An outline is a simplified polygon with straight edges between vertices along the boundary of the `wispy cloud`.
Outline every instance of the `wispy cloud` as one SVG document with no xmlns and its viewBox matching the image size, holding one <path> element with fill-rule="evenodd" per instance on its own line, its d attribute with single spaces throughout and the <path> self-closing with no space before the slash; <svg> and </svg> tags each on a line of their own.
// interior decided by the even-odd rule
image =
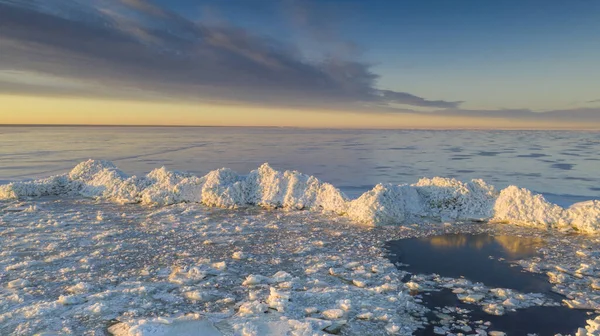
<svg viewBox="0 0 600 336">
<path fill-rule="evenodd" d="M 139 92 L 152 92 L 155 98 L 194 101 L 210 100 L 279 105 L 292 105 L 353 108 L 371 104 L 385 105 L 398 103 L 417 106 L 440 107 L 457 107 L 459 102 L 433 101 L 406 93 L 377 89 L 378 76 L 371 71 L 369 64 L 353 59 L 329 56 L 315 61 L 306 60 L 298 48 L 233 26 L 210 26 L 195 22 L 145 0 L 114 0 L 82 1 L 34 0 L 26 2 L 7 0 L 0 0 L 0 71 L 23 71 L 91 83 L 88 87 L 71 90 L 73 95 L 125 96 L 130 91 L 132 98 L 138 98 Z M 69 88 L 47 85 L 9 84 L 6 80 L 0 87 L 1 92 L 18 91 L 27 94 L 69 94 Z"/>
<path fill-rule="evenodd" d="M 423 107 L 430 107 L 447 109 L 456 108 L 464 102 L 461 101 L 456 101 L 430 100 L 425 99 L 408 93 L 402 92 L 398 92 L 387 90 L 379 90 L 380 93 L 384 101 L 392 103 Z"/>
<path fill-rule="evenodd" d="M 530 121 L 544 121 L 567 122 L 583 122 L 600 123 L 600 109 L 596 108 L 575 108 L 573 109 L 566 109 L 543 111 L 539 112 L 528 109 L 508 109 L 486 110 L 451 109 L 439 110 L 428 114 L 447 116 L 476 117 Z"/>
</svg>

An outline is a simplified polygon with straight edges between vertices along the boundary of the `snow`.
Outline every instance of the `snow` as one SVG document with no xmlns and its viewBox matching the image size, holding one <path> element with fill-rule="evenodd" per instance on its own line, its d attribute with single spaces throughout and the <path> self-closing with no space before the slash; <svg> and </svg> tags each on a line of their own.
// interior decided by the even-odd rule
<svg viewBox="0 0 600 336">
<path fill-rule="evenodd" d="M 514 234 L 535 235 L 539 230 L 503 225 L 465 224 L 458 226 L 424 224 L 414 227 L 367 227 L 354 225 L 350 220 L 333 214 L 267 211 L 258 208 L 230 209 L 210 208 L 194 203 L 155 208 L 75 198 L 52 197 L 2 204 L 8 207 L 18 204 L 23 210 L 35 205 L 40 211 L 0 212 L 0 334 L 104 334 L 105 329 L 116 335 L 190 335 L 199 333 L 221 335 L 322 335 L 330 333 L 349 335 L 410 335 L 425 322 L 428 309 L 421 304 L 422 294 L 449 288 L 457 297 L 492 314 L 499 315 L 534 306 L 552 306 L 560 304 L 539 293 L 522 293 L 506 288 L 493 288 L 464 279 L 445 278 L 433 275 L 412 275 L 408 283 L 402 281 L 408 274 L 385 258 L 383 244 L 385 240 L 453 232 L 457 230 L 515 230 Z M 565 305 L 583 304 L 592 307 L 600 307 L 593 285 L 600 269 L 600 241 L 583 236 L 572 236 L 567 243 L 559 232 L 550 236 L 543 258 L 519 261 L 522 268 L 555 275 L 554 290 L 569 297 Z M 440 331 L 471 333 L 466 330 L 488 330 L 485 324 L 463 324 L 456 319 L 435 327 Z M 441 307 L 434 313 L 445 314 L 456 311 L 456 307 Z M 231 258 L 237 251 L 246 257 L 241 259 Z M 208 238 L 213 244 L 202 244 Z"/>
<path fill-rule="evenodd" d="M 156 169 L 144 177 L 129 176 L 107 161 L 89 160 L 79 164 L 68 174 L 34 181 L 16 182 L 0 186 L 0 200 L 21 199 L 53 195 L 60 196 L 80 196 L 113 201 L 120 204 L 135 203 L 150 205 L 167 205 L 191 202 L 222 208 L 236 208 L 254 205 L 266 208 L 283 208 L 293 210 L 303 210 L 324 211 L 346 216 L 356 222 L 372 226 L 388 224 L 419 223 L 426 221 L 454 222 L 458 221 L 487 220 L 536 227 L 563 230 L 573 230 L 585 233 L 596 233 L 600 231 L 600 201 L 589 201 L 575 204 L 566 209 L 548 202 L 540 195 L 536 195 L 526 189 L 510 186 L 498 192 L 495 188 L 481 180 L 466 182 L 441 177 L 425 178 L 412 185 L 379 184 L 356 199 L 350 200 L 339 190 L 332 185 L 296 171 L 277 172 L 266 163 L 244 177 L 227 168 L 215 170 L 202 177 L 198 177 L 191 174 L 168 171 L 164 168 Z"/>
<path fill-rule="evenodd" d="M 542 195 L 535 195 L 529 190 L 514 186 L 510 186 L 501 191 L 494 207 L 494 219 L 500 221 L 509 221 L 514 223 L 526 225 L 550 227 L 555 226 L 564 226 L 563 215 L 564 209 L 545 200 Z"/>
<path fill-rule="evenodd" d="M 408 335 L 424 325 L 429 310 L 422 305 L 422 294 L 449 288 L 457 298 L 496 316 L 531 307 L 565 305 L 573 308 L 599 310 L 600 240 L 588 235 L 563 236 L 563 232 L 597 233 L 600 228 L 600 201 L 583 202 L 564 209 L 527 190 L 512 186 L 500 191 L 480 180 L 465 182 L 443 178 L 423 179 L 412 185 L 381 184 L 352 201 L 332 185 L 295 171 L 278 172 L 266 164 L 244 176 L 224 168 L 201 177 L 159 168 L 142 177 L 128 176 L 109 162 L 89 160 L 78 165 L 68 174 L 35 181 L 16 182 L 0 187 L 0 334 L 104 334 L 105 329 L 116 335 L 282 335 L 322 335 L 330 332 L 351 335 Z M 463 230 L 473 232 L 506 230 L 536 236 L 540 228 L 553 229 L 543 234 L 548 243 L 540 257 L 517 261 L 524 270 L 544 274 L 553 285 L 553 291 L 565 295 L 565 302 L 557 302 L 540 293 L 522 293 L 506 288 L 493 288 L 464 279 L 445 278 L 434 275 L 412 275 L 406 284 L 401 280 L 409 274 L 391 264 L 385 257 L 383 241 Z M 452 326 L 459 326 L 462 333 L 492 334 L 483 322 L 468 325 L 458 320 L 450 320 L 435 329 L 440 333 L 457 332 Z M 600 320 L 593 318 L 577 332 L 582 335 L 600 335 Z M 438 307 L 436 314 L 456 312 L 457 307 Z M 310 211 L 264 211 L 275 208 Z M 475 223 L 471 220 L 490 220 L 493 224 Z M 461 225 L 437 224 L 464 221 Z M 408 224 L 393 227 L 382 224 Z M 494 224 L 502 222 L 523 226 Z"/>
<path fill-rule="evenodd" d="M 385 335 L 390 331 L 407 336 L 423 324 L 420 318 L 427 310 L 409 295 L 401 280 L 405 274 L 394 267 L 384 256 L 383 248 L 373 245 L 382 239 L 370 237 L 367 228 L 354 225 L 338 216 L 296 212 L 265 211 L 255 208 L 224 210 L 191 203 L 158 208 L 77 198 L 51 197 L 27 201 L 0 202 L 0 208 L 20 204 L 25 208 L 35 205 L 44 211 L 0 212 L 0 330 L 0 334 L 105 334 L 106 329 L 117 335 L 181 335 L 213 332 L 217 335 L 322 335 L 332 332 L 339 333 Z M 236 251 L 245 258 L 231 258 Z M 208 238 L 213 244 L 202 244 Z M 339 270 L 334 276 L 329 269 Z M 339 224 L 332 230 L 331 222 Z"/>
<path fill-rule="evenodd" d="M 191 315 L 174 318 L 164 318 L 144 319 L 118 323 L 108 328 L 108 331 L 115 336 L 173 336 L 177 335 L 186 336 L 193 336 L 197 335 L 210 336 L 221 336 L 223 335 L 214 325 L 211 321 L 204 319 L 198 314 L 191 314 Z"/>
</svg>

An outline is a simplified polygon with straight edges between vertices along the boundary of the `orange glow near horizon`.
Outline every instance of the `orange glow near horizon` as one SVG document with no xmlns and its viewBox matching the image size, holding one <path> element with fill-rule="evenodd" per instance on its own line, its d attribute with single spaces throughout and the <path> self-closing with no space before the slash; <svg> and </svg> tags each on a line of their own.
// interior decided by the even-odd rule
<svg viewBox="0 0 600 336">
<path fill-rule="evenodd" d="M 12 95 L 0 96 L 0 104 L 2 108 L 0 115 L 0 124 L 75 124 L 98 125 L 160 125 L 171 126 L 175 125 L 198 126 L 265 126 L 321 128 L 376 128 L 479 129 L 600 129 L 600 125 L 580 122 L 560 123 L 549 121 L 534 121 L 494 118 L 483 118 L 402 113 L 395 114 L 320 110 L 303 110 L 299 109 L 232 105 L 215 105 L 192 103 L 168 103 L 108 100 L 84 98 L 37 97 Z"/>
</svg>

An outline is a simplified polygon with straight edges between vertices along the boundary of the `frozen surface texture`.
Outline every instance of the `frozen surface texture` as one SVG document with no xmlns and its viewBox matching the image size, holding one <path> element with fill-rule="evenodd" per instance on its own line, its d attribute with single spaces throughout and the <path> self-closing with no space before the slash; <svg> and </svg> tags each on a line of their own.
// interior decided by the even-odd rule
<svg viewBox="0 0 600 336">
<path fill-rule="evenodd" d="M 428 309 L 421 303 L 423 293 L 451 288 L 458 299 L 496 315 L 537 306 L 566 305 L 575 309 L 600 309 L 598 274 L 600 267 L 600 241 L 594 237 L 541 231 L 536 228 L 470 223 L 455 225 L 424 223 L 418 225 L 369 227 L 356 225 L 348 219 L 334 214 L 292 211 L 270 211 L 255 207 L 224 209 L 193 203 L 183 203 L 160 207 L 148 207 L 75 197 L 59 197 L 0 201 L 0 335 L 84 335 L 323 335 L 410 335 L 427 321 Z M 467 280 L 413 274 L 406 283 L 407 272 L 396 267 L 387 259 L 384 244 L 389 240 L 459 232 L 541 237 L 548 242 L 536 257 L 516 262 L 527 271 L 545 274 L 556 292 L 566 296 L 562 303 L 542 293 L 523 293 L 506 288 L 496 288 Z M 449 320 L 436 328 L 454 333 L 487 328 L 483 321 L 464 324 Z M 590 315 L 590 326 L 579 331 L 594 335 L 598 324 Z M 461 311 L 461 319 L 468 320 L 469 311 Z M 441 311 L 452 311 L 453 307 L 440 307 Z"/>
<path fill-rule="evenodd" d="M 406 275 L 385 258 L 381 238 L 339 216 L 297 212 L 266 211 L 256 207 L 236 210 L 206 207 L 199 204 L 178 204 L 157 208 L 76 198 L 52 197 L 29 202 L 15 201 L 0 203 L 0 335 L 63 334 L 168 335 L 322 335 L 341 331 L 351 335 L 387 335 L 389 330 L 398 335 L 411 335 L 421 324 L 426 308 L 415 301 L 401 280 Z M 396 229 L 399 236 L 410 231 Z"/>
<path fill-rule="evenodd" d="M 89 160 L 78 165 L 68 174 L 33 181 L 15 182 L 0 186 L 0 199 L 21 199 L 44 196 L 79 196 L 109 200 L 119 203 L 140 203 L 150 205 L 168 205 L 180 203 L 197 203 L 224 208 L 234 208 L 254 205 L 266 208 L 304 209 L 330 212 L 348 217 L 356 222 L 374 226 L 386 224 L 421 223 L 425 221 L 447 221 L 490 220 L 498 222 L 509 222 L 520 225 L 595 233 L 600 230 L 600 201 L 591 201 L 577 203 L 565 209 L 550 202 L 526 189 L 510 186 L 498 192 L 494 187 L 478 179 L 466 183 L 453 179 L 439 177 L 422 179 L 411 185 L 380 184 L 351 201 L 338 189 L 313 177 L 294 171 L 278 172 L 265 163 L 245 176 L 226 168 L 219 169 L 200 177 L 185 173 L 167 171 L 163 168 L 157 169 L 142 177 L 129 176 L 107 161 Z"/>
</svg>

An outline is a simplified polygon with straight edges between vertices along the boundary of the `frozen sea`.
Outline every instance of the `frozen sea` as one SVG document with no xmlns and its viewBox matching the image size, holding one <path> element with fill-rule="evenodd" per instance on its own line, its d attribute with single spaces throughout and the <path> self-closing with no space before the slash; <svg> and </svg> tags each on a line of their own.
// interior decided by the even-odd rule
<svg viewBox="0 0 600 336">
<path fill-rule="evenodd" d="M 451 335 L 502 335 L 500 317 L 539 316 L 540 312 L 578 309 L 570 325 L 556 325 L 574 335 L 600 335 L 600 239 L 597 234 L 584 235 L 552 224 L 553 220 L 578 220 L 596 231 L 600 205 L 594 202 L 569 210 L 554 207 L 531 195 L 512 192 L 490 196 L 476 185 L 458 185 L 442 180 L 398 190 L 388 186 L 357 204 L 373 219 L 386 212 L 404 220 L 403 225 L 368 227 L 340 215 L 338 208 L 356 204 L 340 200 L 335 190 L 301 175 L 274 173 L 266 167 L 244 180 L 244 176 L 267 161 L 276 171 L 296 170 L 333 184 L 353 200 L 379 183 L 413 184 L 423 177 L 447 177 L 465 181 L 479 177 L 500 190 L 510 185 L 524 187 L 565 208 L 575 203 L 600 198 L 600 132 L 311 130 L 286 128 L 154 127 L 0 127 L 0 184 L 37 179 L 72 172 L 68 177 L 16 185 L 17 198 L 0 199 L 0 335 L 256 335 L 407 335 L 431 332 Z M 399 264 L 385 245 L 394 240 L 452 235 L 483 237 L 508 253 L 521 250 L 523 238 L 536 241 L 534 252 L 508 259 L 488 256 L 505 268 L 535 276 L 543 285 L 526 289 L 468 274 L 486 273 L 485 266 L 476 266 L 464 277 L 432 273 L 427 269 Z M 510 219 L 494 223 L 469 221 L 466 210 L 485 211 L 496 198 L 511 217 L 541 221 L 535 225 L 516 226 Z M 406 213 L 453 214 L 462 221 L 414 220 L 388 206 L 412 194 L 424 209 L 402 208 Z M 144 197 L 162 202 L 115 202 L 109 197 L 95 197 L 115 188 L 137 200 Z M 242 206 L 232 209 L 205 206 L 227 201 L 241 190 L 257 192 L 240 198 Z M 162 165 L 170 171 L 185 171 L 194 175 L 179 175 L 160 170 L 133 182 L 123 174 L 143 176 Z M 310 202 L 335 211 L 298 211 L 299 202 Z M 271 209 L 280 199 L 277 188 L 289 188 L 283 209 Z M 428 308 L 427 297 L 434 297 L 442 292 L 444 305 Z M 222 167 L 232 168 L 242 176 L 220 170 L 205 180 L 196 178 Z M 245 206 L 251 198 L 261 196 L 263 208 Z M 123 173 L 102 162 L 85 161 L 91 158 L 112 161 Z M 551 324 L 539 329 L 542 336 L 554 328 Z"/>
<path fill-rule="evenodd" d="M 296 170 L 314 176 L 339 188 L 350 197 L 356 197 L 379 183 L 415 183 L 419 178 L 436 176 L 456 178 L 463 181 L 480 178 L 500 189 L 512 184 L 543 194 L 548 199 L 562 206 L 589 199 L 600 199 L 600 132 L 528 131 L 349 130 L 320 130 L 285 128 L 172 127 L 0 127 L 0 183 L 42 177 L 67 172 L 77 164 L 90 158 L 112 161 L 121 169 L 130 174 L 142 174 L 162 166 L 172 170 L 185 171 L 201 176 L 217 168 L 228 167 L 244 175 L 267 161 L 277 170 Z"/>
</svg>

